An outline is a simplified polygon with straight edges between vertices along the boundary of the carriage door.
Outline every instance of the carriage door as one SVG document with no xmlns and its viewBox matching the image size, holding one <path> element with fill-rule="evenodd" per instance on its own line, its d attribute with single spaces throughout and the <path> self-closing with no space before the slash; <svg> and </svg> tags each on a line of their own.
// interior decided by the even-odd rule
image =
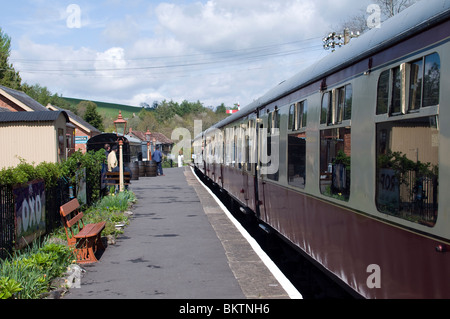
<svg viewBox="0 0 450 319">
<path fill-rule="evenodd" d="M 265 197 L 267 178 L 266 174 L 264 174 L 264 170 L 266 166 L 268 149 L 267 148 L 268 132 L 271 128 L 270 129 L 271 119 L 271 115 L 268 109 L 264 108 L 259 111 L 258 128 L 258 147 L 257 174 L 258 180 L 257 184 L 258 192 L 258 204 L 260 215 L 260 220 L 267 221 L 266 208 L 266 197 Z"/>
<path fill-rule="evenodd" d="M 251 119 L 248 119 L 243 126 L 244 130 L 243 139 L 243 147 L 242 151 L 243 155 L 243 161 L 244 163 L 242 168 L 243 178 L 244 203 L 251 209 L 256 212 L 257 203 L 256 202 L 255 176 L 256 156 L 256 131 L 255 133 L 256 126 L 256 122 L 255 118 Z"/>
</svg>

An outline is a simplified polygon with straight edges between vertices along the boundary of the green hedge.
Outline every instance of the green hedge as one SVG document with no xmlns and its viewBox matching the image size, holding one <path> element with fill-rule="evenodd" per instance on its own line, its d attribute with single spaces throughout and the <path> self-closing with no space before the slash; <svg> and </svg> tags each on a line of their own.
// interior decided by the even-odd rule
<svg viewBox="0 0 450 319">
<path fill-rule="evenodd" d="M 50 163 L 44 162 L 37 165 L 27 163 L 25 160 L 20 158 L 20 164 L 15 167 L 4 168 L 0 172 L 0 185 L 5 186 L 14 186 L 18 184 L 23 184 L 38 179 L 44 179 L 47 188 L 54 187 L 57 183 L 58 179 L 63 178 L 68 179 L 72 184 L 76 185 L 76 171 L 81 168 L 86 168 L 87 183 L 92 186 L 99 186 L 98 174 L 101 170 L 102 164 L 106 159 L 104 150 L 96 152 L 91 151 L 83 155 L 80 150 L 76 152 L 63 163 Z M 100 187 L 93 187 L 94 193 L 92 197 L 93 202 L 100 197 Z"/>
</svg>

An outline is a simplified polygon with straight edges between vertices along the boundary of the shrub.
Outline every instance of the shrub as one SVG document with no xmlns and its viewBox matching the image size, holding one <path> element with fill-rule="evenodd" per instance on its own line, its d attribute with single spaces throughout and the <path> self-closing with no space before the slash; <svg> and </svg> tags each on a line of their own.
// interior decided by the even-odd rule
<svg viewBox="0 0 450 319">
<path fill-rule="evenodd" d="M 23 289 L 21 285 L 16 281 L 12 279 L 5 277 L 1 277 L 0 280 L 0 299 L 8 299 L 12 298 L 15 294 L 19 292 Z"/>
<path fill-rule="evenodd" d="M 92 151 L 88 152 L 84 155 L 79 149 L 61 165 L 61 175 L 71 179 L 73 186 L 74 186 L 80 182 L 76 180 L 76 172 L 80 169 L 86 168 L 86 181 L 87 185 L 90 185 L 93 191 L 91 199 L 93 201 L 97 201 L 100 197 L 100 179 L 98 175 L 102 168 L 102 165 L 106 159 L 104 150 L 100 150 L 96 152 Z"/>
<path fill-rule="evenodd" d="M 62 276 L 68 265 L 70 265 L 73 259 L 73 252 L 68 246 L 45 241 L 42 245 L 36 244 L 32 247 L 27 248 L 22 251 L 17 252 L 15 256 L 4 261 L 0 266 L 0 299 L 8 299 L 12 298 L 25 299 L 39 299 L 41 294 L 48 291 L 50 287 L 50 282 L 55 278 Z"/>
<path fill-rule="evenodd" d="M 106 236 L 109 235 L 115 235 L 122 233 L 122 231 L 115 228 L 115 225 L 120 223 L 124 224 L 128 224 L 129 217 L 122 213 L 128 210 L 130 203 L 135 202 L 136 198 L 133 192 L 125 191 L 115 195 L 113 194 L 105 197 L 86 211 L 86 222 L 91 223 L 95 223 L 103 221 L 106 221 L 106 227 L 102 234 Z"/>
<path fill-rule="evenodd" d="M 13 187 L 18 184 L 23 184 L 37 179 L 41 179 L 45 181 L 46 187 L 50 187 L 54 186 L 61 175 L 60 164 L 56 163 L 50 163 L 44 162 L 40 164 L 35 167 L 33 165 L 26 163 L 24 159 L 20 159 L 20 163 L 18 166 L 14 167 L 5 168 L 0 171 L 0 185 Z"/>
</svg>

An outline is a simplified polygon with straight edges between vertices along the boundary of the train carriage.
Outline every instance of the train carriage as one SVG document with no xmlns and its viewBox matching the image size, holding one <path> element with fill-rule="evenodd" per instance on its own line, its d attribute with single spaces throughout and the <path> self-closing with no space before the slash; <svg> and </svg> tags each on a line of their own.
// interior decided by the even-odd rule
<svg viewBox="0 0 450 319">
<path fill-rule="evenodd" d="M 275 88 L 237 113 L 210 128 L 197 138 L 197 168 L 241 205 L 244 211 L 253 212 L 264 225 L 268 226 L 302 252 L 314 260 L 357 295 L 367 298 L 450 298 L 450 201 L 447 191 L 450 181 L 450 126 L 446 124 L 450 117 L 449 92 L 450 58 L 450 1 L 434 0 L 420 2 L 387 21 L 378 29 L 373 29 Z"/>
</svg>

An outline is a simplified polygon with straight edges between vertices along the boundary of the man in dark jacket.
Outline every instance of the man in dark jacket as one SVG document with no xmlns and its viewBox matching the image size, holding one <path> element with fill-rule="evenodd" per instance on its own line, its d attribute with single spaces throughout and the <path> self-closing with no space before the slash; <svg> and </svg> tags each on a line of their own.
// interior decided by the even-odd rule
<svg viewBox="0 0 450 319">
<path fill-rule="evenodd" d="M 159 149 L 160 148 L 157 144 L 156 149 L 152 156 L 153 162 L 154 160 L 157 164 L 157 174 L 161 176 L 166 176 L 163 174 L 162 163 L 162 154 Z"/>
</svg>

